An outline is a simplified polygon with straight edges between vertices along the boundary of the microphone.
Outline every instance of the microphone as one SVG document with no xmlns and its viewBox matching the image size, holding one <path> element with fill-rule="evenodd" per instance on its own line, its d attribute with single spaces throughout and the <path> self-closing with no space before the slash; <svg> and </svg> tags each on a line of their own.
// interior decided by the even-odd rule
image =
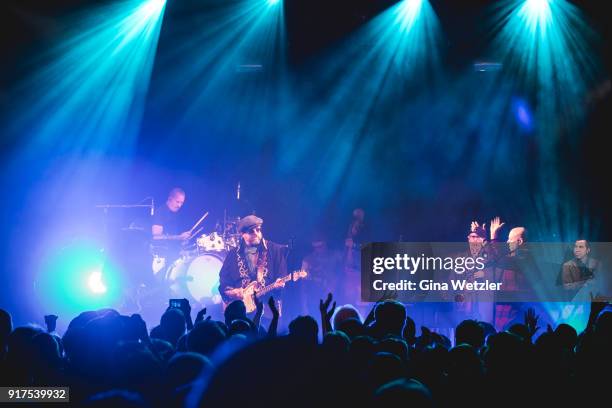
<svg viewBox="0 0 612 408">
<path fill-rule="evenodd" d="M 238 182 L 237 187 L 236 197 L 238 201 L 240 198 L 240 182 Z"/>
<path fill-rule="evenodd" d="M 292 250 L 293 250 L 295 242 L 295 238 L 293 237 L 292 237 L 288 240 L 290 241 L 286 244 L 279 244 L 280 247 L 287 251 L 287 253 Z"/>
<path fill-rule="evenodd" d="M 151 204 L 150 215 L 153 216 L 154 216 L 154 198 L 151 198 Z"/>
</svg>

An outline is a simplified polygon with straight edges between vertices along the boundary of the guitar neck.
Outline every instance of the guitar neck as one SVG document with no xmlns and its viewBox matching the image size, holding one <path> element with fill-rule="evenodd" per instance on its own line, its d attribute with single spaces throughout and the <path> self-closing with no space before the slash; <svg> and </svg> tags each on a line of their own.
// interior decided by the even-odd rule
<svg viewBox="0 0 612 408">
<path fill-rule="evenodd" d="M 276 289 L 277 282 L 275 282 L 271 284 L 266 286 L 257 292 L 258 297 L 264 295 L 268 292 L 274 289 Z M 286 282 L 292 279 L 293 272 L 289 274 L 279 279 L 283 282 Z"/>
<path fill-rule="evenodd" d="M 275 283 L 268 285 L 262 289 L 257 292 L 258 296 L 260 296 L 264 295 L 270 291 L 276 288 L 276 281 Z M 291 277 L 291 275 L 288 275 L 280 279 L 283 282 L 287 282 Z"/>
</svg>

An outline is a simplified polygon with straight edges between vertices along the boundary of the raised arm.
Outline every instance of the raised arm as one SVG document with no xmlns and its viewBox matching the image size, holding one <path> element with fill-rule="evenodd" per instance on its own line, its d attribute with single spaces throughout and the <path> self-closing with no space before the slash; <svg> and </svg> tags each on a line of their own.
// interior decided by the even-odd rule
<svg viewBox="0 0 612 408">
<path fill-rule="evenodd" d="M 332 294 L 328 293 L 326 300 L 324 302 L 321 298 L 319 307 L 320 311 L 321 319 L 322 330 L 323 336 L 327 333 L 332 331 L 331 322 L 331 318 L 336 308 L 336 302 L 334 301 L 330 309 L 330 305 L 332 300 Z"/>
<path fill-rule="evenodd" d="M 589 332 L 593 330 L 595 323 L 600 312 L 605 309 L 610 300 L 597 294 L 593 296 L 593 293 L 590 293 L 590 301 L 591 299 L 590 308 L 590 312 L 588 322 L 585 331 Z"/>
<path fill-rule="evenodd" d="M 500 217 L 498 216 L 494 218 L 493 218 L 490 223 L 490 237 L 491 241 L 494 241 L 498 239 L 498 235 L 501 228 L 505 223 L 501 221 Z M 484 223 L 483 226 L 484 228 Z"/>
<path fill-rule="evenodd" d="M 256 293 L 255 292 L 253 296 L 256 307 L 256 311 L 255 315 L 253 319 L 254 326 L 254 330 L 256 334 L 259 333 L 259 329 L 261 318 L 263 314 L 263 302 L 258 298 Z"/>
<path fill-rule="evenodd" d="M 280 314 L 276 306 L 275 300 L 274 299 L 271 295 L 268 301 L 268 305 L 272 313 L 272 319 L 268 329 L 268 334 L 267 332 L 268 337 L 276 337 L 277 333 L 278 322 Z"/>
</svg>

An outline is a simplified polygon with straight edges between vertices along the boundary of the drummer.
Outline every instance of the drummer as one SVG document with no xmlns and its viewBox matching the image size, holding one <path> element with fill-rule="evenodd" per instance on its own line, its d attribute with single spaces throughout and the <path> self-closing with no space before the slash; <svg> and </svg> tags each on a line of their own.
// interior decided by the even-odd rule
<svg viewBox="0 0 612 408">
<path fill-rule="evenodd" d="M 159 240 L 182 241 L 189 239 L 191 235 L 190 231 L 179 233 L 178 222 L 178 212 L 184 204 L 186 196 L 184 190 L 176 186 L 170 191 L 167 199 L 164 205 L 158 208 L 153 216 L 152 225 L 152 236 L 153 240 Z"/>
<path fill-rule="evenodd" d="M 182 243 L 191 237 L 191 231 L 180 232 L 179 225 L 179 218 L 178 214 L 185 201 L 186 195 L 183 189 L 176 187 L 169 192 L 166 202 L 156 210 L 153 216 L 151 229 L 153 242 L 152 244 L 154 255 L 164 260 L 164 264 L 179 257 Z"/>
</svg>

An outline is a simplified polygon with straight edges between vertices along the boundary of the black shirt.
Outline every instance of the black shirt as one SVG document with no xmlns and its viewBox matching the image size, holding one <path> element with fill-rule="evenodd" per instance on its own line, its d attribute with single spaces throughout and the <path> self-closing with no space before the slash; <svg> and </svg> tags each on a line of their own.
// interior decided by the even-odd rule
<svg viewBox="0 0 612 408">
<path fill-rule="evenodd" d="M 170 235 L 177 235 L 182 231 L 179 231 L 179 221 L 178 212 L 174 212 L 170 211 L 166 204 L 156 209 L 155 213 L 152 218 L 152 225 L 161 225 L 163 228 L 163 234 Z"/>
<path fill-rule="evenodd" d="M 224 301 L 229 302 L 232 300 L 226 296 L 224 292 L 229 288 L 237 288 L 242 287 L 242 279 L 240 275 L 237 258 L 237 252 L 240 251 L 241 257 L 246 261 L 246 254 L 242 245 L 239 249 L 231 249 L 224 261 L 220 274 L 220 284 L 219 289 Z M 286 259 L 283 246 L 270 241 L 266 241 L 267 251 L 267 261 L 268 275 L 266 279 L 266 285 L 273 283 L 276 279 L 287 275 L 287 268 Z M 249 271 L 249 276 L 253 282 L 256 278 L 256 271 Z M 261 251 L 265 249 L 261 245 L 259 254 L 261 257 Z"/>
<path fill-rule="evenodd" d="M 163 227 L 162 235 L 177 235 L 181 233 L 178 212 L 174 212 L 170 211 L 166 204 L 156 209 L 155 213 L 152 218 L 152 225 L 159 225 Z M 181 247 L 181 240 L 151 240 L 154 253 L 163 257 L 167 257 L 174 258 L 178 257 Z"/>
</svg>

